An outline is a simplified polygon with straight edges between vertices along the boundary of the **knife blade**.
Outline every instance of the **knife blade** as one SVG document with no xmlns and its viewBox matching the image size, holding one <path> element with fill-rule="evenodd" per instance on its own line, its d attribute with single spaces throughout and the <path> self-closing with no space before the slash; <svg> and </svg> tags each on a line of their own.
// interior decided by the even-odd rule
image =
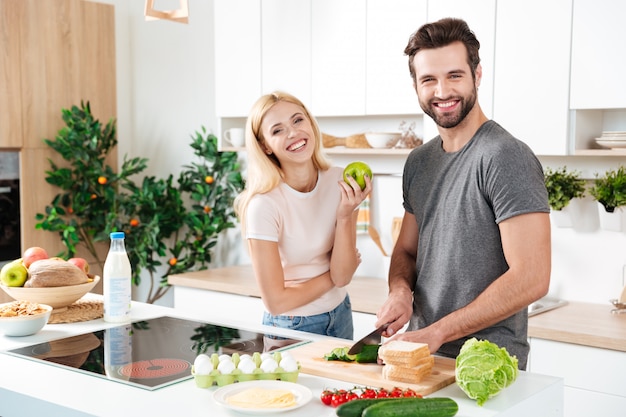
<svg viewBox="0 0 626 417">
<path fill-rule="evenodd" d="M 380 344 L 382 340 L 382 334 L 386 329 L 390 323 L 387 323 L 380 326 L 376 329 L 362 338 L 358 341 L 349 349 L 348 354 L 353 355 L 357 354 L 361 352 L 364 345 L 369 345 Z"/>
</svg>

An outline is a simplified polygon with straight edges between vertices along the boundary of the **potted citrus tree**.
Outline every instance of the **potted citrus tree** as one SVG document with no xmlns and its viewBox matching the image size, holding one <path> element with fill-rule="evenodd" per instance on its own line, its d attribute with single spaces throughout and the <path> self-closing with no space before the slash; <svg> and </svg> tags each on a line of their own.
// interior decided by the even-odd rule
<svg viewBox="0 0 626 417">
<path fill-rule="evenodd" d="M 590 193 L 598 203 L 600 219 L 600 224 L 603 229 L 617 231 L 622 231 L 622 220 L 624 216 L 624 206 L 626 206 L 626 169 L 621 165 L 617 170 L 610 170 L 606 172 L 604 176 L 595 178 L 593 186 L 589 190 Z"/>
<path fill-rule="evenodd" d="M 572 214 L 569 209 L 572 208 L 570 204 L 573 199 L 582 198 L 585 194 L 585 180 L 580 177 L 580 173 L 575 171 L 570 171 L 564 166 L 554 170 L 547 168 L 544 173 L 544 179 L 548 194 L 548 200 L 551 210 L 551 216 L 556 226 L 563 227 L 571 227 L 572 223 Z"/>
</svg>

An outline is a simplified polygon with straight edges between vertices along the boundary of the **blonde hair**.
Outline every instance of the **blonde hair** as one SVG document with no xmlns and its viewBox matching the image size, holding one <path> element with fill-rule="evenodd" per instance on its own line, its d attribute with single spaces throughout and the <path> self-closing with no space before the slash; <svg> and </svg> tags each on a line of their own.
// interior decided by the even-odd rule
<svg viewBox="0 0 626 417">
<path fill-rule="evenodd" d="M 247 208 L 254 195 L 266 193 L 277 187 L 283 179 L 284 174 L 278 160 L 274 154 L 268 155 L 263 146 L 264 139 L 261 126 L 267 112 L 278 102 L 285 102 L 294 104 L 302 108 L 304 114 L 310 121 L 315 137 L 315 148 L 312 158 L 313 163 L 316 169 L 324 171 L 330 168 L 331 164 L 323 152 L 322 143 L 322 136 L 317 122 L 302 102 L 294 96 L 280 91 L 277 91 L 264 95 L 255 102 L 246 121 L 245 134 L 245 145 L 247 153 L 247 172 L 245 189 L 236 198 L 234 202 L 235 212 L 242 224 L 242 233 L 245 233 Z"/>
</svg>

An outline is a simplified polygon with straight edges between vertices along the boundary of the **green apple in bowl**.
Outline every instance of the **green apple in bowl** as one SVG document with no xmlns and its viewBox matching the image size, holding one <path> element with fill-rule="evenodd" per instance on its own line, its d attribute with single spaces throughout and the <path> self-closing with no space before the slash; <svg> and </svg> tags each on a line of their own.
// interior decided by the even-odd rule
<svg viewBox="0 0 626 417">
<path fill-rule="evenodd" d="M 373 175 L 371 169 L 367 163 L 360 161 L 356 161 L 351 163 L 346 166 L 343 172 L 343 178 L 346 183 L 350 184 L 348 177 L 349 176 L 355 179 L 355 180 L 362 190 L 366 187 L 365 178 L 366 174 L 370 179 L 373 179 Z"/>
<path fill-rule="evenodd" d="M 4 285 L 8 287 L 22 287 L 26 281 L 28 277 L 28 270 L 24 265 L 21 258 L 10 262 L 4 265 L 0 271 L 0 282 Z"/>
</svg>

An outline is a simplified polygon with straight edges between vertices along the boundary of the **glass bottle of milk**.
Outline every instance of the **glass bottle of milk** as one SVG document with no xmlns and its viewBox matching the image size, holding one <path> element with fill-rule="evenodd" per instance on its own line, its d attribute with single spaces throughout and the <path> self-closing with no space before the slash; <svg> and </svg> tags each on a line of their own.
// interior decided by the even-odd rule
<svg viewBox="0 0 626 417">
<path fill-rule="evenodd" d="M 108 322 L 126 322 L 130 321 L 131 296 L 131 281 L 132 271 L 130 261 L 125 249 L 124 240 L 125 236 L 124 232 L 114 232 L 110 234 L 111 241 L 109 251 L 106 258 L 103 271 L 104 320 Z"/>
</svg>

